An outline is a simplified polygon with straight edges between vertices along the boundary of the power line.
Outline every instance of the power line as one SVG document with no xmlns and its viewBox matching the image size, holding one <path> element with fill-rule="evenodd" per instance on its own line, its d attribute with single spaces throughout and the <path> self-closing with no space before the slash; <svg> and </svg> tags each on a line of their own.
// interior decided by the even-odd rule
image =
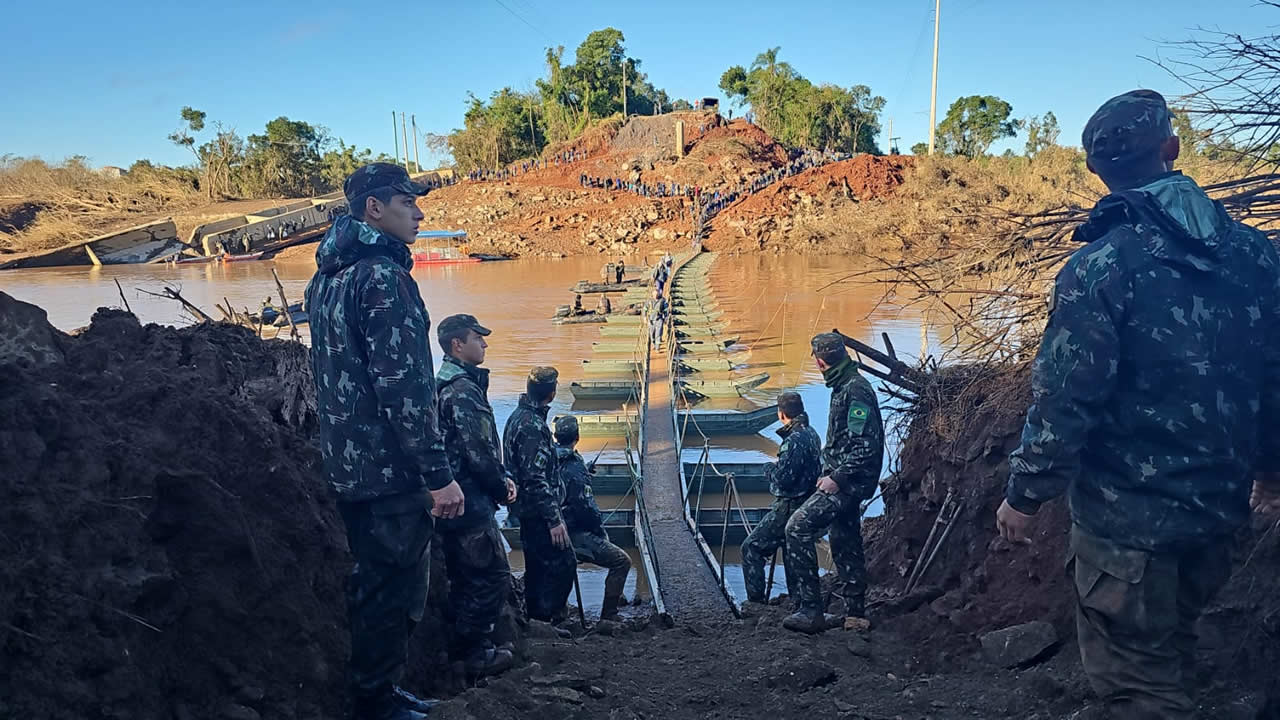
<svg viewBox="0 0 1280 720">
<path fill-rule="evenodd" d="M 526 19 L 500 0 L 493 0 L 496 3 L 527 26 L 537 32 L 550 42 L 554 42 L 549 35 Z"/>
</svg>

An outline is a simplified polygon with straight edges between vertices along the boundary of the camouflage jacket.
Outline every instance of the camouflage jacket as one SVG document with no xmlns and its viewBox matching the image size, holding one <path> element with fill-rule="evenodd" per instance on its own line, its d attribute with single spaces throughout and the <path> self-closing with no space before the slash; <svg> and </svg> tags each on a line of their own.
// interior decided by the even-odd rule
<svg viewBox="0 0 1280 720">
<path fill-rule="evenodd" d="M 513 514 L 520 518 L 542 518 L 550 527 L 561 523 L 560 508 L 565 494 L 556 465 L 552 435 L 547 423 L 548 407 L 536 405 L 523 393 L 516 409 L 508 419 L 504 428 L 503 445 L 506 470 L 518 487 L 518 500 L 512 507 Z"/>
<path fill-rule="evenodd" d="M 1019 447 L 1011 456 L 1006 500 L 1024 514 L 1069 490 L 1073 520 L 1089 533 L 1124 547 L 1154 551 L 1193 546 L 1228 534 L 1248 519 L 1252 471 L 1280 469 L 1276 442 L 1258 442 L 1280 419 L 1280 301 L 1276 251 L 1261 233 L 1235 222 L 1190 179 L 1171 172 L 1138 189 L 1115 193 L 1101 200 L 1076 235 L 1089 243 L 1075 253 L 1057 275 L 1048 323 L 1033 368 L 1033 397 Z"/>
<path fill-rule="evenodd" d="M 805 498 L 813 492 L 822 468 L 821 442 L 815 430 L 810 427 L 807 414 L 801 414 L 776 432 L 782 439 L 777 461 L 766 466 L 766 473 L 769 479 L 771 495 L 782 498 Z"/>
<path fill-rule="evenodd" d="M 357 501 L 448 486 L 452 478 L 437 422 L 435 386 L 428 337 L 429 319 L 417 285 L 409 273 L 413 261 L 405 244 L 345 215 L 336 221 L 316 250 L 317 271 L 304 292 L 311 330 L 311 349 L 323 466 L 341 501 Z"/>
<path fill-rule="evenodd" d="M 570 533 L 583 532 L 599 535 L 604 535 L 602 515 L 595 501 L 591 481 L 591 475 L 581 455 L 571 448 L 558 446 L 555 449 L 559 473 L 564 485 L 565 498 L 562 507 L 562 516 Z"/>
<path fill-rule="evenodd" d="M 860 500 L 870 499 L 877 489 L 882 467 L 884 447 L 884 432 L 877 399 L 873 388 L 858 370 L 857 364 L 851 359 L 847 359 L 839 365 L 824 372 L 826 383 L 832 390 L 825 447 L 822 454 L 823 473 L 830 476 L 837 484 L 842 492 Z"/>
<path fill-rule="evenodd" d="M 488 524 L 496 510 L 497 504 L 506 500 L 507 492 L 499 438 L 492 409 L 487 398 L 489 370 L 468 365 L 446 354 L 437 376 L 440 424 L 452 474 L 463 490 L 466 500 L 464 515 L 458 518 L 439 521 L 444 528 L 469 528 Z"/>
</svg>

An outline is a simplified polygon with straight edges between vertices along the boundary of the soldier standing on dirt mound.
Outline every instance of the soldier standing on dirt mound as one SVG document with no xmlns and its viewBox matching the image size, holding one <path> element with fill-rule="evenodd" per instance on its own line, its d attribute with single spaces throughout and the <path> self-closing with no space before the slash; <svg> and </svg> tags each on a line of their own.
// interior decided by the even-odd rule
<svg viewBox="0 0 1280 720">
<path fill-rule="evenodd" d="M 766 558 L 771 556 L 786 543 L 786 526 L 792 515 L 813 492 L 822 469 L 821 442 L 815 430 L 810 426 L 801 395 L 788 391 L 778 395 L 778 417 L 784 426 L 777 431 L 782 440 L 777 461 L 766 467 L 771 493 L 774 497 L 769 513 L 759 522 L 742 544 L 743 570 L 748 602 L 763 604 L 768 602 L 764 565 Z M 795 562 L 784 552 L 784 568 L 789 593 L 796 598 Z"/>
<path fill-rule="evenodd" d="M 524 579 L 527 614 L 529 618 L 549 622 L 565 607 L 576 573 L 576 561 L 560 510 L 564 497 L 564 489 L 557 469 L 551 431 L 547 423 L 548 409 L 556 394 L 558 372 L 553 367 L 534 367 L 528 376 L 525 394 L 521 395 L 518 406 L 506 423 L 503 435 L 503 445 L 507 471 L 514 477 L 520 497 L 512 508 L 520 524 L 520 533 L 526 564 Z"/>
<path fill-rule="evenodd" d="M 565 496 L 562 512 L 578 562 L 592 563 L 608 570 L 600 619 L 619 620 L 618 610 L 623 601 L 623 589 L 632 564 L 626 552 L 611 542 L 604 528 L 602 515 L 595 501 L 591 481 L 595 463 L 587 464 L 575 449 L 579 439 L 579 428 L 577 419 L 571 415 L 556 419 L 554 432 L 558 469 L 565 486 Z"/>
<path fill-rule="evenodd" d="M 449 576 L 449 605 L 455 632 L 450 640 L 451 656 L 463 662 L 467 673 L 474 676 L 496 674 L 512 666 L 512 652 L 495 647 L 490 639 L 510 586 L 510 568 L 494 515 L 499 503 L 511 505 L 517 498 L 517 488 L 504 472 L 496 422 L 487 398 L 489 371 L 483 367 L 490 330 L 480 325 L 474 315 L 447 316 L 437 327 L 437 337 L 445 356 L 437 376 L 440 424 L 453 475 L 467 498 L 462 516 L 440 521 L 439 528 Z"/>
<path fill-rule="evenodd" d="M 878 485 L 884 450 L 883 426 L 875 392 L 847 351 L 840 334 L 823 332 L 811 340 L 812 353 L 828 387 L 832 389 L 826 443 L 822 459 L 822 476 L 817 479 L 817 491 L 794 512 L 786 527 L 786 553 L 796 566 L 792 571 L 800 599 L 800 609 L 783 621 L 785 628 L 813 634 L 827 629 L 837 619 L 825 615 L 821 597 L 815 544 L 829 529 L 832 558 L 837 569 L 845 606 L 844 628 L 863 630 L 870 627 L 865 618 L 866 572 L 860 523 L 862 502 L 872 497 Z"/>
<path fill-rule="evenodd" d="M 414 720 L 424 717 L 430 705 L 396 687 L 405 663 L 409 637 L 424 611 L 428 579 L 428 547 L 434 531 L 432 515 L 452 519 L 463 512 L 464 494 L 452 476 L 437 421 L 437 400 L 429 341 L 429 317 L 410 270 L 414 264 L 408 246 L 414 242 L 422 216 L 415 199 L 428 189 L 411 181 L 403 168 L 383 162 L 362 166 L 343 183 L 351 214 L 335 221 L 316 251 L 317 270 L 304 293 L 311 323 L 311 348 L 323 465 L 336 494 L 354 563 L 347 591 L 351 633 L 350 679 L 356 720 Z"/>
<path fill-rule="evenodd" d="M 1280 420 L 1280 293 L 1277 254 L 1263 234 L 1233 220 L 1190 179 L 1171 169 L 1180 151 L 1165 100 L 1155 92 L 1139 89 L 1106 101 L 1087 123 L 1082 137 L 1088 166 L 1113 192 L 1099 202 L 1074 237 L 1088 243 L 1072 256 L 1057 276 L 1048 322 L 1033 371 L 1033 397 L 996 524 L 1010 542 L 1028 542 L 1039 506 L 1069 490 L 1073 523 L 1070 554 L 1077 598 L 1077 631 L 1084 669 L 1114 718 L 1193 718 L 1195 626 L 1199 614 L 1231 574 L 1231 535 L 1249 518 L 1251 485 L 1255 506 L 1280 506 L 1280 448 L 1269 435 Z"/>
</svg>

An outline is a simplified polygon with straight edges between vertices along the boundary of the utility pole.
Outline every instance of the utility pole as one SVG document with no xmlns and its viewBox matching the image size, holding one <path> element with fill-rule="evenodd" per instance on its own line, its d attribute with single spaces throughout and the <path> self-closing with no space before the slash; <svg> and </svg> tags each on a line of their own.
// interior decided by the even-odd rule
<svg viewBox="0 0 1280 720">
<path fill-rule="evenodd" d="M 419 137 L 416 125 L 416 115 L 411 115 L 411 124 L 414 130 L 414 162 L 419 172 L 422 171 L 419 159 Z"/>
<path fill-rule="evenodd" d="M 939 42 L 940 8 L 940 0 L 935 0 L 935 27 L 933 61 L 929 135 L 928 154 L 933 155 L 935 151 L 937 90 Z"/>
<path fill-rule="evenodd" d="M 891 116 L 888 120 L 888 129 L 887 152 L 890 154 L 895 154 L 893 150 L 893 120 Z"/>
<path fill-rule="evenodd" d="M 395 146 L 395 157 L 398 164 L 400 155 L 400 144 L 399 133 L 397 132 L 396 111 L 392 110 L 393 128 L 393 138 Z"/>
<path fill-rule="evenodd" d="M 404 163 L 407 172 L 409 169 L 409 164 L 408 151 L 409 147 L 407 137 L 407 128 L 405 118 L 405 113 L 401 110 L 401 128 L 404 139 Z"/>
<path fill-rule="evenodd" d="M 627 102 L 626 79 L 626 59 L 624 55 L 622 63 L 622 104 L 624 120 L 625 121 L 627 117 Z"/>
</svg>

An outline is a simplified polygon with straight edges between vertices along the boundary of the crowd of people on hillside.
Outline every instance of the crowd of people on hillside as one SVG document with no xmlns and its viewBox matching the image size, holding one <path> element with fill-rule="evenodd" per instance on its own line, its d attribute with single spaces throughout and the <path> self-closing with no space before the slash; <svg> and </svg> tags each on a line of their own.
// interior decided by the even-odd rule
<svg viewBox="0 0 1280 720">
<path fill-rule="evenodd" d="M 499 170 L 485 169 L 476 169 L 467 174 L 467 179 L 474 182 L 485 181 L 500 181 L 550 167 L 559 167 L 585 160 L 589 158 L 589 151 L 582 149 L 573 149 L 555 153 L 549 157 L 530 159 L 510 164 L 506 167 Z"/>
</svg>

